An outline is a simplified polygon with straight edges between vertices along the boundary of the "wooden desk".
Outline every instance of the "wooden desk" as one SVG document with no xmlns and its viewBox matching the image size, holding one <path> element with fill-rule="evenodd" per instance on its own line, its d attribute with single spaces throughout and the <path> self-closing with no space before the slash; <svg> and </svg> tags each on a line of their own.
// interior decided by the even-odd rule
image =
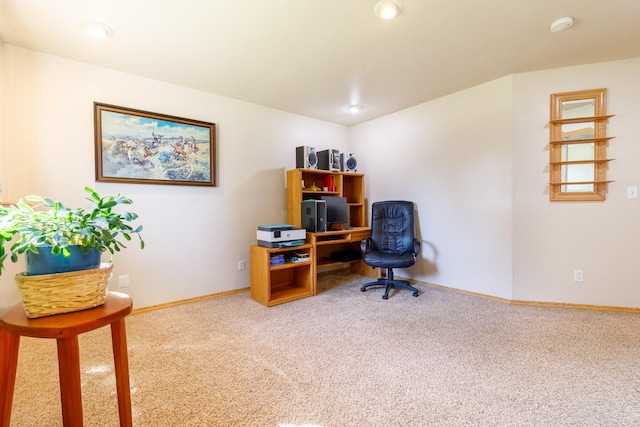
<svg viewBox="0 0 640 427">
<path fill-rule="evenodd" d="M 121 426 L 132 426 L 132 419 L 126 334 L 124 318 L 132 311 L 132 298 L 125 294 L 110 291 L 103 306 L 86 310 L 32 319 L 26 317 L 22 304 L 15 306 L 0 317 L 0 426 L 9 426 L 10 422 L 18 359 L 19 341 L 21 336 L 57 339 L 60 389 L 63 421 L 64 426 L 78 427 L 83 425 L 79 350 L 78 335 L 107 325 L 111 325 L 111 330 L 120 423 Z"/>
<path fill-rule="evenodd" d="M 317 295 L 317 276 L 318 268 L 337 267 L 345 267 L 348 263 L 353 273 L 375 277 L 375 270 L 366 266 L 362 260 L 358 260 L 350 262 L 328 261 L 323 260 L 329 258 L 331 253 L 340 250 L 349 249 L 360 251 L 360 243 L 362 239 L 370 236 L 370 227 L 354 227 L 349 230 L 333 231 L 321 233 L 306 233 L 306 244 L 289 248 L 268 248 L 256 245 L 250 246 L 250 257 L 251 297 L 255 300 L 268 307 L 306 297 Z M 309 261 L 294 263 L 288 261 L 288 257 L 295 252 L 309 253 Z M 283 254 L 287 260 L 285 264 L 274 266 L 270 266 L 270 256 Z"/>
<path fill-rule="evenodd" d="M 349 249 L 360 252 L 360 241 L 370 236 L 371 231 L 370 227 L 352 227 L 351 229 L 318 233 L 313 233 L 307 232 L 307 243 L 310 243 L 315 249 L 315 260 L 314 277 L 317 276 L 318 270 L 324 268 L 345 266 L 345 262 L 330 260 L 331 253 L 342 250 Z M 373 272 L 368 269 L 361 260 L 350 262 L 353 273 L 369 276 L 373 276 Z"/>
</svg>

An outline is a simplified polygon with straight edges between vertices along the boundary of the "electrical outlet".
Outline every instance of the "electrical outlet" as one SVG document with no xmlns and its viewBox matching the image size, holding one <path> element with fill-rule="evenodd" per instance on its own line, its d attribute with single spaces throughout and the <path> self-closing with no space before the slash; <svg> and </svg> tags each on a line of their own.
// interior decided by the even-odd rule
<svg viewBox="0 0 640 427">
<path fill-rule="evenodd" d="M 574 282 L 583 282 L 584 277 L 583 274 L 583 270 L 577 269 L 578 270 L 574 270 Z"/>
<path fill-rule="evenodd" d="M 238 260 L 238 271 L 244 271 L 245 269 L 245 262 L 244 260 L 240 260 L 239 262 Z"/>
<path fill-rule="evenodd" d="M 638 187 L 636 186 L 628 186 L 627 189 L 627 198 L 630 199 L 637 199 L 638 197 Z"/>
<path fill-rule="evenodd" d="M 129 275 L 120 275 L 122 276 L 118 276 L 118 287 L 121 288 L 128 287 L 129 285 Z"/>
</svg>

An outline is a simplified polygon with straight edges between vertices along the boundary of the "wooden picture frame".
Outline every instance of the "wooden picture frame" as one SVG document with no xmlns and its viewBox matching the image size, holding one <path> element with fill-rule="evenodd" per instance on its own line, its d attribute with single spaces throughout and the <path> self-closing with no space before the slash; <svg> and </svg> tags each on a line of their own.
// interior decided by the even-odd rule
<svg viewBox="0 0 640 427">
<path fill-rule="evenodd" d="M 215 147 L 216 149 L 215 124 L 211 123 L 94 102 L 94 118 L 96 181 L 105 182 L 208 186 L 215 186 L 216 165 Z"/>
</svg>

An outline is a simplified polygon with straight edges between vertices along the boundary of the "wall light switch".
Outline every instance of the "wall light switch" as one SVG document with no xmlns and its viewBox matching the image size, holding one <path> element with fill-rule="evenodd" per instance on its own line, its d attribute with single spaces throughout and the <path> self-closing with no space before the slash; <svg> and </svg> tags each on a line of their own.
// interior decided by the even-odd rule
<svg viewBox="0 0 640 427">
<path fill-rule="evenodd" d="M 628 186 L 627 189 L 627 198 L 630 199 L 637 199 L 638 197 L 638 187 L 636 186 Z"/>
</svg>

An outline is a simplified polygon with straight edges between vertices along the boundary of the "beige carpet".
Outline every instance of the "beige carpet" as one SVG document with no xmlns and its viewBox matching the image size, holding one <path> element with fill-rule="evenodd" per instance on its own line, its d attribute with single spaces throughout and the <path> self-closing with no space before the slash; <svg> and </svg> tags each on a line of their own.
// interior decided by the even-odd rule
<svg viewBox="0 0 640 427">
<path fill-rule="evenodd" d="M 606 426 L 640 425 L 640 316 L 633 314 L 511 305 L 426 287 L 417 299 L 404 290 L 383 301 L 381 288 L 361 293 L 358 285 L 367 279 L 345 273 L 321 277 L 319 295 L 268 309 L 253 301 L 246 292 L 134 315 L 127 319 L 134 425 L 139 426 Z M 56 426 L 61 425 L 55 341 L 22 338 L 11 426 Z M 80 337 L 85 421 L 88 426 L 116 426 L 118 422 L 109 329 L 103 328 Z"/>
</svg>

